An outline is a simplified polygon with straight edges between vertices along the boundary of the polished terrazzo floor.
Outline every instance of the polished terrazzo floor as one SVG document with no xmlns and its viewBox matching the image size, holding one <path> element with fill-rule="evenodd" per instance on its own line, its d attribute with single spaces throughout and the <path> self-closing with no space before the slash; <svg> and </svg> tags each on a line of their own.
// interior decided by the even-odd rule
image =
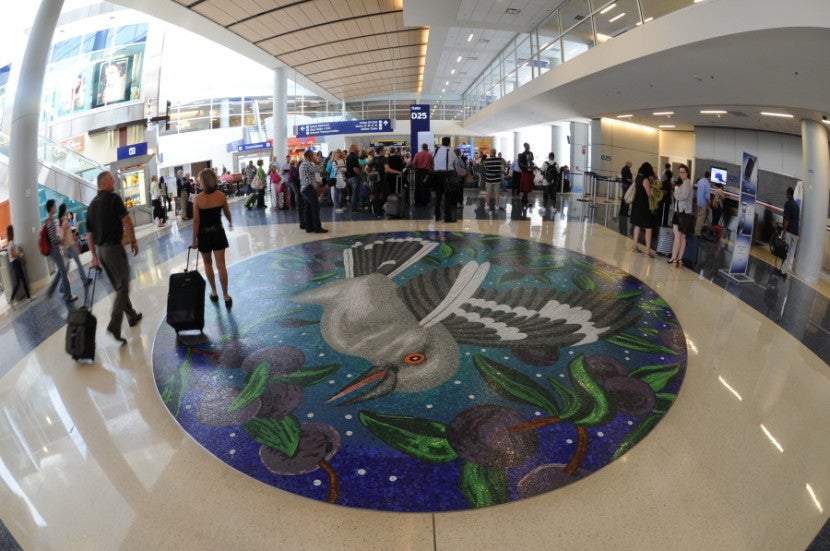
<svg viewBox="0 0 830 551">
<path fill-rule="evenodd" d="M 4 313 L 0 400 L 3 406 L 0 475 L 3 479 L 0 519 L 23 549 L 545 549 L 806 549 L 825 523 L 830 495 L 830 448 L 824 436 L 830 423 L 830 374 L 826 358 L 827 298 L 793 278 L 771 285 L 760 261 L 754 288 L 733 289 L 711 271 L 722 251 L 702 251 L 701 270 L 677 269 L 632 252 L 607 208 L 594 209 L 569 201 L 557 215 L 542 216 L 536 209 L 517 217 L 511 208 L 494 218 L 480 211 L 473 191 L 460 223 L 447 225 L 426 219 L 378 220 L 362 214 L 360 222 L 324 210 L 329 240 L 365 233 L 454 231 L 516 238 L 571 250 L 631 274 L 663 298 L 674 312 L 686 335 L 687 369 L 679 397 L 660 423 L 624 456 L 574 484 L 534 497 L 483 509 L 440 513 L 395 513 L 332 505 L 274 488 L 233 469 L 201 447 L 172 417 L 158 392 L 151 365 L 154 340 L 163 323 L 168 275 L 182 268 L 190 231 L 175 224 L 142 237 L 132 294 L 146 318 L 127 334 L 130 342 L 122 348 L 100 331 L 95 365 L 76 366 L 63 352 L 65 307 L 57 300 L 42 299 Z M 321 236 L 300 232 L 287 213 L 248 212 L 236 205 L 229 260 L 236 265 L 259 254 L 318 241 Z M 100 316 L 112 306 L 108 285 L 101 285 L 94 309 Z M 259 307 L 235 300 L 234 309 Z"/>
</svg>

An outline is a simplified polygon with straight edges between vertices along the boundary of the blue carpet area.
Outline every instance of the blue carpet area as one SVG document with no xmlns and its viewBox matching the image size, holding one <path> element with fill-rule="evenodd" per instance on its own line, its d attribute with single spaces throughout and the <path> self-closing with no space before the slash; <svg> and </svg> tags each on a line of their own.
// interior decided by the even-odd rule
<svg viewBox="0 0 830 551">
<path fill-rule="evenodd" d="M 22 551 L 22 549 L 14 538 L 8 530 L 4 523 L 0 520 L 0 550 L 5 551 Z"/>
</svg>

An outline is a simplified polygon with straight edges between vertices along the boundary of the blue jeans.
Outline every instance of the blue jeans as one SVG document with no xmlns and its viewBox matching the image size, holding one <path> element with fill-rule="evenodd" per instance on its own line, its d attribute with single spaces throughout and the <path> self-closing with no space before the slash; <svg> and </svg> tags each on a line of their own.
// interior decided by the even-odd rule
<svg viewBox="0 0 830 551">
<path fill-rule="evenodd" d="M 87 285 L 89 279 L 87 274 L 86 274 L 81 261 L 79 251 L 77 247 L 73 245 L 66 249 L 66 255 L 69 259 L 74 260 L 77 265 L 79 273 L 79 276 L 84 285 Z M 68 272 L 68 266 L 67 269 Z"/>
<path fill-rule="evenodd" d="M 356 176 L 348 178 L 348 183 L 352 194 L 351 199 L 351 211 L 356 213 L 359 209 L 360 199 L 360 179 Z"/>
<path fill-rule="evenodd" d="M 57 268 L 47 290 L 47 296 L 51 297 L 54 292 L 56 287 L 60 284 L 60 289 L 63 295 L 64 300 L 67 301 L 72 297 L 71 290 L 67 275 L 67 269 L 60 250 L 60 247 L 53 245 L 49 256 Z"/>
<path fill-rule="evenodd" d="M 335 184 L 334 191 L 334 202 L 335 208 L 340 208 L 341 210 L 344 206 L 344 200 L 345 188 L 338 188 Z"/>
</svg>

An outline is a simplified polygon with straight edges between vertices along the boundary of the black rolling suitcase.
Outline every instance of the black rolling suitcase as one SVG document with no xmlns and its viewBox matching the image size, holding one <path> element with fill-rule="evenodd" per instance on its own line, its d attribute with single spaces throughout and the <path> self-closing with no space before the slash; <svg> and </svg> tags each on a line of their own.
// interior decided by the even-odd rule
<svg viewBox="0 0 830 551">
<path fill-rule="evenodd" d="M 91 308 L 94 301 L 95 286 L 98 278 L 99 269 L 91 269 L 93 281 L 88 301 L 85 296 L 84 304 L 79 308 L 69 311 L 67 318 L 67 326 L 65 342 L 65 350 L 75 361 L 82 360 L 94 361 L 95 351 L 95 338 L 97 326 L 97 318 L 91 313 Z"/>
<path fill-rule="evenodd" d="M 168 324 L 175 329 L 177 333 L 181 331 L 195 330 L 202 331 L 204 327 L 204 312 L 206 283 L 203 277 L 198 271 L 198 250 L 196 260 L 196 266 L 193 271 L 189 271 L 189 258 L 192 248 L 188 248 L 188 254 L 184 273 L 170 274 L 166 318 Z"/>
</svg>

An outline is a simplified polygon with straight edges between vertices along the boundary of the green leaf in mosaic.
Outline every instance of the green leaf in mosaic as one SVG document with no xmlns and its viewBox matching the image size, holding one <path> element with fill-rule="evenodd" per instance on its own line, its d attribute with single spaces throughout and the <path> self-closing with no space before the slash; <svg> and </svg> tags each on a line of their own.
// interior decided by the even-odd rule
<svg viewBox="0 0 830 551">
<path fill-rule="evenodd" d="M 271 378 L 269 382 L 289 383 L 304 387 L 308 386 L 312 386 L 328 379 L 338 371 L 340 367 L 339 363 L 321 366 L 308 368 L 291 373 Z"/>
<path fill-rule="evenodd" d="M 660 414 L 652 414 L 644 419 L 632 430 L 620 444 L 611 459 L 615 460 L 623 455 L 650 432 L 663 416 Z"/>
<path fill-rule="evenodd" d="M 605 339 L 606 341 L 621 347 L 625 349 L 648 353 L 676 355 L 673 350 L 660 344 L 643 337 L 626 333 L 621 333 Z"/>
<path fill-rule="evenodd" d="M 498 281 L 498 284 L 501 285 L 514 282 L 521 280 L 524 276 L 524 274 L 520 272 L 516 271 L 511 271 L 501 275 Z"/>
<path fill-rule="evenodd" d="M 162 400 L 175 418 L 178 414 L 184 394 L 189 382 L 189 376 L 192 368 L 191 351 L 188 349 L 185 357 L 174 374 L 162 385 L 161 394 Z"/>
<path fill-rule="evenodd" d="M 601 386 L 588 375 L 585 366 L 585 354 L 580 354 L 569 362 L 568 369 L 570 379 L 580 403 L 580 407 L 572 418 L 566 419 L 574 425 L 591 426 L 599 426 L 607 423 L 616 412 L 610 403 Z"/>
<path fill-rule="evenodd" d="M 374 435 L 392 448 L 419 460 L 431 463 L 443 463 L 455 460 L 458 456 L 449 443 L 446 437 L 446 426 L 442 424 L 431 420 L 409 416 L 395 415 L 389 415 L 364 411 L 360 411 L 359 418 L 362 424 Z"/>
<path fill-rule="evenodd" d="M 465 461 L 461 468 L 460 489 L 470 506 L 474 508 L 480 508 L 505 503 L 510 499 L 507 477 L 504 468 L 485 466 Z"/>
<path fill-rule="evenodd" d="M 227 411 L 232 413 L 240 410 L 257 398 L 262 395 L 267 385 L 270 374 L 270 366 L 268 362 L 263 361 L 256 366 L 248 375 L 245 385 Z"/>
<path fill-rule="evenodd" d="M 280 451 L 289 457 L 293 457 L 297 452 L 300 441 L 300 422 L 292 415 L 288 415 L 278 419 L 253 417 L 241 427 L 249 436 L 253 440 L 260 444 Z"/>
<path fill-rule="evenodd" d="M 656 392 L 662 391 L 674 378 L 680 370 L 680 366 L 677 362 L 671 364 L 642 366 L 632 371 L 629 375 L 630 377 L 637 378 L 648 384 Z"/>
<path fill-rule="evenodd" d="M 521 372 L 501 364 L 481 354 L 476 354 L 473 359 L 476 368 L 483 379 L 493 391 L 505 398 L 515 402 L 531 405 L 542 409 L 552 416 L 559 416 L 559 409 L 553 397 L 546 389 L 529 377 Z"/>
</svg>

